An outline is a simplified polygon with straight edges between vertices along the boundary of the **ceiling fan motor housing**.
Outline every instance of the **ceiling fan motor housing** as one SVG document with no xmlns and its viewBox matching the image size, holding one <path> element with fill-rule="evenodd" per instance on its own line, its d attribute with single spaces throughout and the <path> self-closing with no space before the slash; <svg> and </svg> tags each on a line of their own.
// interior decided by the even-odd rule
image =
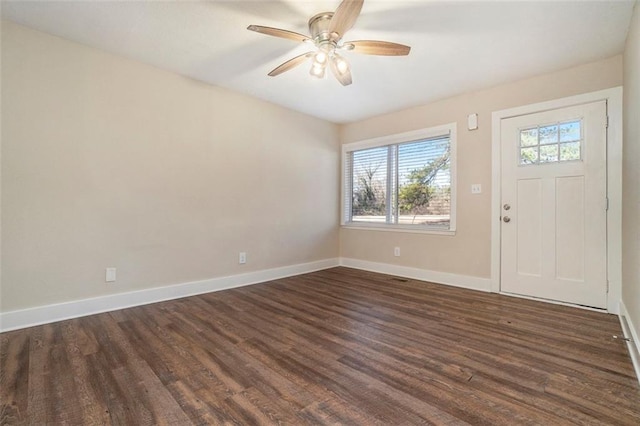
<svg viewBox="0 0 640 426">
<path fill-rule="evenodd" d="M 332 12 L 324 12 L 316 15 L 311 18 L 308 23 L 310 33 L 315 45 L 324 50 L 329 51 L 335 49 L 338 39 L 338 34 L 329 34 L 329 25 L 334 13 Z"/>
</svg>

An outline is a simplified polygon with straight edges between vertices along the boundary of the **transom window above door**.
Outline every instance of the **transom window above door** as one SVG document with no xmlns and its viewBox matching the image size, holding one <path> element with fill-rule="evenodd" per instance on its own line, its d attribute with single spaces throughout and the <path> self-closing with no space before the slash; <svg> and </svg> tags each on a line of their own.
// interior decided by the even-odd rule
<svg viewBox="0 0 640 426">
<path fill-rule="evenodd" d="M 519 164 L 522 166 L 549 163 L 582 160 L 582 119 L 577 119 L 569 121 L 524 129 L 520 129 L 519 134 Z"/>
</svg>

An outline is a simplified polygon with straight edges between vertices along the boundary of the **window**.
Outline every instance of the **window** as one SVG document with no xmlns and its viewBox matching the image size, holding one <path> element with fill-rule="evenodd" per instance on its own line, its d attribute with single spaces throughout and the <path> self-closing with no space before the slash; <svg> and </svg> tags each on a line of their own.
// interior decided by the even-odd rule
<svg viewBox="0 0 640 426">
<path fill-rule="evenodd" d="M 448 125 L 345 145 L 343 149 L 343 213 L 342 224 L 347 226 L 418 231 L 455 231 L 455 123 Z"/>
<path fill-rule="evenodd" d="M 535 164 L 560 162 L 577 160 L 581 160 L 581 120 L 573 120 L 566 122 L 524 129 L 520 130 L 520 150 L 519 163 L 521 166 Z"/>
</svg>

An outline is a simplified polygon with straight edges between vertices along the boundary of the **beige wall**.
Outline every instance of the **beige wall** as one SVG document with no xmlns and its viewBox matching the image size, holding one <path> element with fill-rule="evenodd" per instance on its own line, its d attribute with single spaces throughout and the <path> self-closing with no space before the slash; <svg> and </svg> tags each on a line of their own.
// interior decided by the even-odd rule
<svg viewBox="0 0 640 426">
<path fill-rule="evenodd" d="M 2 22 L 2 279 L 0 309 L 5 311 L 325 259 L 340 256 L 479 277 L 490 276 L 491 115 L 493 111 L 622 85 L 621 56 L 341 126 L 340 139 L 345 143 L 457 121 L 458 125 L 458 211 L 456 236 L 450 236 L 341 229 L 338 253 L 338 152 L 336 126 L 285 109 L 9 23 Z M 629 151 L 629 122 L 627 118 L 625 194 L 635 193 L 634 204 L 625 203 L 626 225 L 638 227 L 638 189 L 629 184 L 628 174 L 637 172 L 638 150 Z M 627 238 L 625 247 L 635 246 L 635 263 L 625 254 L 625 300 L 638 306 L 638 241 Z M 634 40 L 630 37 L 624 64 L 638 82 L 637 9 Z M 118 281 L 113 285 L 104 283 L 104 267 L 118 267 Z M 480 129 L 466 131 L 466 115 L 478 112 Z M 240 250 L 248 251 L 249 263 L 243 267 L 236 262 Z M 482 195 L 470 195 L 471 183 L 482 183 Z M 394 246 L 402 247 L 402 257 L 393 257 Z M 634 108 L 638 109 L 637 85 Z M 629 88 L 624 89 L 629 104 Z"/>
<path fill-rule="evenodd" d="M 622 299 L 629 313 L 629 317 L 636 328 L 636 333 L 640 336 L 640 4 L 636 3 L 624 53 L 624 134 L 623 157 L 623 251 L 622 267 L 623 271 L 622 292 Z"/>
<path fill-rule="evenodd" d="M 25 28 L 4 21 L 2 31 L 2 266 L 1 311 L 6 311 L 270 268 L 336 257 L 338 253 L 338 174 L 339 160 L 337 127 L 324 121 Z M 105 268 L 109 266 L 117 266 L 118 282 L 105 284 Z M 248 251 L 248 264 L 238 266 L 238 251 Z"/>
<path fill-rule="evenodd" d="M 484 90 L 462 95 L 426 105 L 341 126 L 341 142 L 346 143 L 453 122 L 458 122 L 457 199 L 457 231 L 455 236 L 432 235 L 349 229 L 343 228 L 340 233 L 341 256 L 351 258 L 456 274 L 486 278 L 490 277 L 491 147 L 491 113 L 495 111 L 609 88 L 622 85 L 622 56 L 617 56 L 609 59 Z M 471 132 L 466 129 L 467 114 L 479 113 L 479 129 Z M 469 188 L 476 183 L 482 184 L 482 195 L 472 195 Z M 401 246 L 402 257 L 393 257 L 394 246 Z"/>
</svg>

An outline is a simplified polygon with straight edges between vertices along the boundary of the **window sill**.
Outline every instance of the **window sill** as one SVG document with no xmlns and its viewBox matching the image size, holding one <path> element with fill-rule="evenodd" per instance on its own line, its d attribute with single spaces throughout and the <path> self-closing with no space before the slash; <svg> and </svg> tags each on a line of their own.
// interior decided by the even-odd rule
<svg viewBox="0 0 640 426">
<path fill-rule="evenodd" d="M 345 229 L 350 229 L 372 231 L 395 232 L 410 233 L 425 234 L 451 236 L 455 236 L 456 232 L 455 230 L 448 230 L 429 227 L 422 228 L 417 226 L 405 225 L 385 225 L 363 224 L 348 223 L 340 226 Z"/>
</svg>

